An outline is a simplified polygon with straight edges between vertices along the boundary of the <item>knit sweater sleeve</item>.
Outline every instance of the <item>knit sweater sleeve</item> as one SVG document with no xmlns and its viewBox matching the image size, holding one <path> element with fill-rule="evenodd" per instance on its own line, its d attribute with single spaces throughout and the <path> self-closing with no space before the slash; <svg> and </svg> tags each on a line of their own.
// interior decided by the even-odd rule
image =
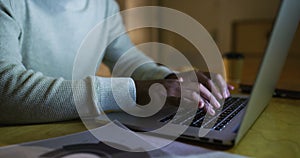
<svg viewBox="0 0 300 158">
<path fill-rule="evenodd" d="M 20 38 L 22 34 L 22 30 L 15 18 L 9 1 L 0 0 L 0 22 L 1 26 L 0 33 L 0 112 L 0 124 L 16 124 L 39 123 L 68 120 L 78 118 L 78 114 L 77 109 L 80 109 L 80 116 L 91 116 L 99 114 L 100 105 L 103 110 L 109 110 L 118 108 L 113 97 L 118 97 L 121 99 L 129 99 L 120 92 L 129 89 L 130 94 L 134 100 L 135 94 L 134 84 L 131 78 L 115 79 L 120 81 L 119 91 L 112 96 L 112 91 L 109 86 L 112 80 L 110 79 L 91 76 L 81 80 L 72 81 L 61 78 L 55 78 L 44 75 L 40 72 L 28 69 L 23 65 L 22 60 Z"/>
</svg>

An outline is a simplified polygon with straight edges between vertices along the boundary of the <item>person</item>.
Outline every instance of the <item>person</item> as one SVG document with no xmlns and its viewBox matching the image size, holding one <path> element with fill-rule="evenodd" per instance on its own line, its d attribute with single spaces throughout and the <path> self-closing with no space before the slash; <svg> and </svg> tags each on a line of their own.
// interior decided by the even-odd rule
<svg viewBox="0 0 300 158">
<path fill-rule="evenodd" d="M 72 72 L 73 64 L 78 49 L 82 41 L 89 31 L 100 21 L 120 11 L 116 2 L 112 0 L 82 0 L 78 1 L 70 0 L 0 0 L 0 21 L 1 25 L 0 34 L 0 91 L 1 95 L 0 100 L 0 124 L 22 124 L 41 123 L 70 120 L 75 119 L 79 117 L 74 101 L 72 87 Z M 192 91 L 188 90 L 181 92 L 180 85 L 182 79 L 187 80 L 189 75 L 193 72 L 186 72 L 175 75 L 172 71 L 165 67 L 158 65 L 135 48 L 133 52 L 134 57 L 126 61 L 122 66 L 126 69 L 131 69 L 142 60 L 150 62 L 137 68 L 130 77 L 125 77 L 121 74 L 112 78 L 107 78 L 96 76 L 89 76 L 84 79 L 77 80 L 76 83 L 81 87 L 79 96 L 81 100 L 86 100 L 90 92 L 94 92 L 96 97 L 96 109 L 99 105 L 104 110 L 113 110 L 118 107 L 112 95 L 112 88 L 109 86 L 112 79 L 118 83 L 118 91 L 113 93 L 120 99 L 128 99 L 123 94 L 124 90 L 129 89 L 131 97 L 139 104 L 147 104 L 149 97 L 147 97 L 149 88 L 154 83 L 159 83 L 163 85 L 167 91 L 167 96 L 180 97 L 181 93 L 185 93 L 188 98 L 198 102 L 200 108 L 205 108 L 210 114 L 214 115 L 214 108 L 219 108 L 218 99 L 230 97 L 229 89 L 233 88 L 227 85 L 221 75 L 215 74 L 218 79 L 217 85 L 213 83 L 207 74 L 200 72 L 196 72 L 199 80 L 193 82 L 197 82 L 197 89 Z M 124 52 L 134 47 L 126 34 L 119 37 L 110 44 L 105 50 L 104 56 L 100 59 L 112 70 L 115 64 Z M 117 18 L 112 25 L 110 25 L 105 35 L 101 36 L 99 42 L 105 41 L 111 38 L 111 34 L 117 33 L 124 30 L 121 18 Z M 87 111 L 93 111 L 93 107 L 86 106 Z M 211 104 L 204 100 L 212 100 Z M 212 90 L 217 93 L 211 93 Z"/>
</svg>

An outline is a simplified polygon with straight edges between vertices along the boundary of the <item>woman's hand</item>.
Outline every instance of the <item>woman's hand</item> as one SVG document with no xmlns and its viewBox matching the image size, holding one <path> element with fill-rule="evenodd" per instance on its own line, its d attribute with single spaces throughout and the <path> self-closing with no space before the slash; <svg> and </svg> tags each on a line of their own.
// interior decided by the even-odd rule
<svg viewBox="0 0 300 158">
<path fill-rule="evenodd" d="M 135 80 L 136 92 L 136 102 L 141 105 L 145 105 L 149 103 L 150 101 L 149 90 L 151 86 L 155 84 L 159 84 L 163 86 L 165 88 L 166 92 L 166 94 L 162 89 L 158 88 L 155 91 L 155 93 L 161 96 L 165 96 L 166 97 L 168 102 L 169 102 L 173 99 L 174 102 L 175 100 L 174 104 L 178 104 L 180 102 L 177 102 L 181 96 L 180 81 L 177 79 L 164 79 L 160 80 Z"/>
<path fill-rule="evenodd" d="M 216 114 L 214 108 L 220 108 L 220 100 L 228 98 L 230 94 L 229 90 L 233 90 L 235 88 L 232 86 L 227 84 L 222 75 L 214 73 L 203 72 L 199 71 L 186 71 L 188 72 L 184 72 L 176 74 L 169 75 L 167 78 L 180 78 L 182 79 L 184 83 L 193 83 L 197 82 L 197 86 L 198 90 L 194 92 L 200 92 L 196 94 L 194 94 L 198 99 L 200 108 L 204 108 L 212 115 Z"/>
<path fill-rule="evenodd" d="M 198 71 L 191 71 L 187 72 L 182 73 L 169 75 L 166 79 L 161 80 L 139 81 L 135 81 L 137 96 L 137 103 L 141 105 L 146 104 L 150 102 L 149 89 L 153 84 L 157 83 L 163 85 L 167 93 L 165 94 L 161 91 L 156 94 L 167 95 L 167 102 L 171 102 L 178 105 L 180 99 L 184 99 L 186 101 L 196 102 L 199 104 L 199 108 L 204 108 L 210 114 L 214 116 L 215 112 L 214 108 L 220 108 L 221 106 L 218 100 L 227 99 L 230 95 L 229 89 L 231 91 L 234 87 L 227 84 L 223 78 L 220 74 L 205 73 Z"/>
</svg>

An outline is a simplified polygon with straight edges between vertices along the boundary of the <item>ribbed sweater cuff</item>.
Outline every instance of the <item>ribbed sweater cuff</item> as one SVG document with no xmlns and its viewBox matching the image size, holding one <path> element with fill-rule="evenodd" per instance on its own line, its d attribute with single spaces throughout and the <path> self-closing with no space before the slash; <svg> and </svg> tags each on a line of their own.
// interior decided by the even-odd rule
<svg viewBox="0 0 300 158">
<path fill-rule="evenodd" d="M 96 85 L 95 89 L 96 97 L 98 97 L 98 103 L 97 105 L 101 112 L 114 111 L 119 111 L 122 109 L 129 109 L 136 106 L 136 91 L 134 81 L 130 78 L 111 78 L 95 77 L 95 85 Z"/>
</svg>

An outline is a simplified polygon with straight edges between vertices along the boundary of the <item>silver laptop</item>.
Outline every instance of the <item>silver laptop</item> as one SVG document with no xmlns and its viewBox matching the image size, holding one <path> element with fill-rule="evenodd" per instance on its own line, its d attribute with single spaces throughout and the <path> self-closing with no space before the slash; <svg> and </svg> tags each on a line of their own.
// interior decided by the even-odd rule
<svg viewBox="0 0 300 158">
<path fill-rule="evenodd" d="M 163 126 L 171 121 L 180 126 L 188 126 L 184 133 L 180 135 L 180 138 L 226 147 L 231 147 L 238 143 L 263 111 L 271 99 L 273 93 L 282 68 L 284 64 L 291 44 L 299 23 L 300 15 L 300 0 L 284 0 L 281 5 L 277 18 L 275 22 L 270 40 L 254 86 L 250 96 L 246 97 L 238 96 L 233 96 L 227 99 L 218 115 L 207 117 L 206 112 L 201 109 L 198 110 L 195 115 L 191 115 L 188 111 L 181 112 L 181 114 L 177 116 L 178 110 L 177 106 L 168 105 L 164 106 L 162 110 L 153 116 L 145 118 L 136 117 L 120 112 L 106 114 L 112 120 L 117 120 L 132 129 L 140 131 L 149 131 L 154 130 Z M 199 136 L 199 128 L 204 129 L 208 127 L 209 132 L 207 134 Z M 168 132 L 156 133 L 160 136 L 168 136 Z M 97 119 L 101 120 L 101 116 Z"/>
</svg>

